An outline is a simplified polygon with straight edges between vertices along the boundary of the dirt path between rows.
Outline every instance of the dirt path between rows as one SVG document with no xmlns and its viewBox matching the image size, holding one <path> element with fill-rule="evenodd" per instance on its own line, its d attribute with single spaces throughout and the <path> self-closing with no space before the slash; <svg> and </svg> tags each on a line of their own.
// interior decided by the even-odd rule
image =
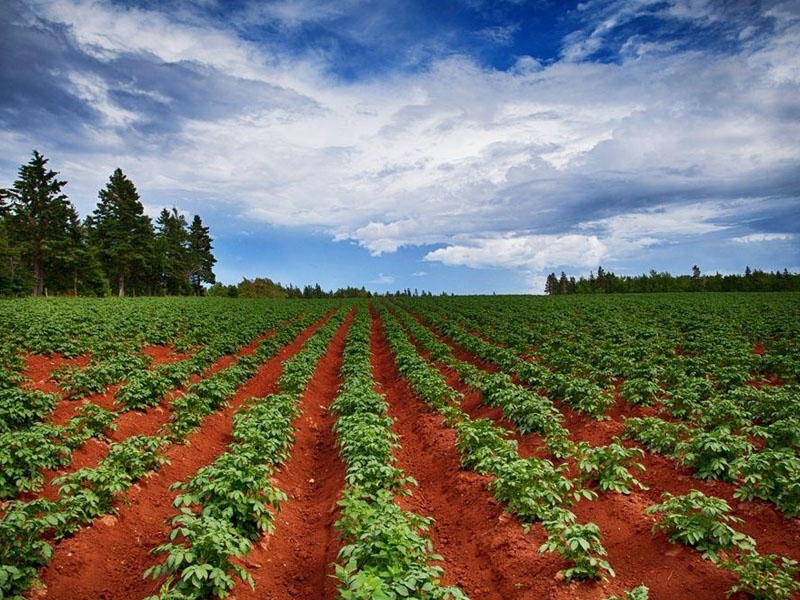
<svg viewBox="0 0 800 600">
<path fill-rule="evenodd" d="M 177 493 L 168 489 L 172 483 L 191 477 L 200 467 L 212 462 L 231 441 L 232 416 L 246 398 L 266 396 L 276 390 L 276 382 L 282 372 L 281 363 L 296 353 L 302 344 L 325 322 L 326 317 L 305 330 L 290 344 L 282 348 L 277 355 L 263 364 L 255 375 L 236 392 L 229 407 L 210 415 L 199 429 L 188 437 L 188 444 L 169 448 L 167 455 L 170 462 L 153 475 L 144 479 L 129 490 L 117 516 L 101 517 L 69 538 L 56 545 L 53 559 L 39 574 L 44 587 L 29 594 L 35 598 L 51 598 L 55 600 L 128 600 L 142 598 L 157 591 L 157 584 L 142 577 L 145 569 L 157 561 L 149 553 L 152 548 L 166 541 L 169 530 L 166 520 L 176 513 L 172 503 Z"/>
<path fill-rule="evenodd" d="M 58 496 L 58 488 L 51 483 L 57 477 L 74 472 L 82 468 L 95 468 L 107 455 L 111 442 L 121 442 L 134 435 L 155 435 L 161 427 L 170 420 L 172 402 L 184 392 L 185 386 L 179 386 L 168 391 L 156 406 L 150 407 L 145 410 L 131 410 L 122 412 L 111 424 L 117 428 L 108 434 L 108 442 L 92 437 L 74 450 L 69 464 L 57 470 L 43 469 L 44 483 L 41 492 L 28 492 L 20 495 L 19 499 L 29 501 L 37 497 L 44 497 L 51 500 L 56 500 Z M 92 394 L 78 401 L 62 398 L 53 413 L 47 420 L 63 425 L 86 403 L 92 403 L 110 410 L 120 410 L 122 406 L 115 403 L 114 399 L 121 384 L 114 383 L 101 393 Z M 230 366 L 240 357 L 246 356 L 255 352 L 260 343 L 275 334 L 275 329 L 260 334 L 233 354 L 222 356 L 200 374 L 191 375 L 190 382 L 198 381 Z M 142 349 L 153 359 L 148 369 L 152 369 L 161 364 L 170 363 L 189 355 L 174 355 L 164 345 Z"/>
<path fill-rule="evenodd" d="M 301 413 L 295 420 L 295 442 L 289 459 L 273 478 L 274 484 L 289 496 L 275 520 L 275 531 L 255 545 L 244 561 L 255 582 L 255 591 L 240 582 L 231 593 L 238 600 L 257 600 L 336 599 L 336 582 L 331 576 L 340 545 L 333 526 L 338 514 L 337 504 L 344 486 L 345 466 L 339 458 L 335 435 L 331 428 L 336 418 L 328 412 L 329 405 L 335 399 L 341 382 L 339 372 L 342 364 L 346 335 L 355 313 L 351 312 L 331 341 L 300 400 Z"/>
<path fill-rule="evenodd" d="M 685 494 L 693 488 L 726 499 L 732 508 L 732 513 L 745 520 L 735 528 L 755 538 L 761 553 L 777 553 L 796 559 L 800 556 L 800 519 L 785 519 L 775 507 L 764 501 L 744 502 L 733 498 L 734 486 L 729 483 L 694 479 L 690 469 L 678 467 L 672 460 L 651 453 L 645 448 L 645 458 L 641 460 L 647 470 L 643 473 L 634 471 L 634 475 L 648 486 L 649 490 L 635 490 L 629 495 L 610 493 L 602 495 L 595 501 L 582 501 L 572 508 L 581 522 L 593 521 L 601 528 L 603 545 L 609 553 L 608 560 L 618 573 L 612 589 L 629 588 L 643 583 L 650 587 L 650 600 L 671 600 L 675 598 L 724 599 L 727 591 L 735 582 L 735 577 L 704 560 L 698 552 L 669 542 L 664 534 L 653 535 L 650 530 L 655 518 L 644 514 L 644 508 L 661 501 L 661 493 Z M 548 456 L 540 437 L 534 434 L 521 435 L 511 423 L 502 418 L 502 410 L 482 405 L 479 394 L 466 387 L 453 369 L 435 364 L 451 386 L 465 394 L 462 408 L 473 418 L 490 418 L 495 424 L 508 430 L 519 443 L 521 455 Z M 623 424 L 615 420 L 597 421 L 561 405 L 560 410 L 566 416 L 564 424 L 571 432 L 571 439 L 576 442 L 585 441 L 595 446 L 609 443 L 612 437 L 622 432 Z M 492 372 L 498 369 L 473 355 L 428 327 L 434 334 L 451 348 L 458 359 Z M 619 416 L 622 412 L 615 408 L 612 414 Z M 617 396 L 617 404 L 626 402 Z"/>
<path fill-rule="evenodd" d="M 441 417 L 416 396 L 405 379 L 399 374 L 379 318 L 373 312 L 372 358 L 377 390 L 387 398 L 390 416 L 395 420 L 394 429 L 400 436 L 401 447 L 397 452 L 398 466 L 419 483 L 411 499 L 401 502 L 419 514 L 434 517 L 435 523 L 432 532 L 435 552 L 443 556 L 444 583 L 458 585 L 474 600 L 499 600 L 572 597 L 552 585 L 555 574 L 565 566 L 557 556 L 538 554 L 538 548 L 546 537 L 540 526 L 536 525 L 526 535 L 517 519 L 505 513 L 487 489 L 489 478 L 461 469 L 454 431 L 443 426 Z"/>
</svg>

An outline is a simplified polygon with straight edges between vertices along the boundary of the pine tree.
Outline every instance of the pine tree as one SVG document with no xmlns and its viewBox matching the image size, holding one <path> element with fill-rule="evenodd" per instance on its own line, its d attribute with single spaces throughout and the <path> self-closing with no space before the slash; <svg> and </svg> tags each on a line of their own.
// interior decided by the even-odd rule
<svg viewBox="0 0 800 600">
<path fill-rule="evenodd" d="M 208 227 L 203 226 L 202 221 L 199 215 L 194 215 L 188 234 L 188 268 L 190 284 L 195 294 L 202 294 L 203 289 L 202 284 L 207 283 L 211 284 L 215 283 L 215 277 L 212 269 L 216 261 L 212 253 L 213 247 Z"/>
<path fill-rule="evenodd" d="M 118 167 L 111 176 L 105 188 L 99 191 L 99 203 L 88 221 L 90 233 L 89 237 L 104 270 L 119 297 L 124 297 L 127 279 L 137 276 L 141 277 L 146 271 L 153 242 L 153 229 L 151 219 L 144 214 L 144 209 L 134 185 Z"/>
<path fill-rule="evenodd" d="M 8 237 L 18 254 L 20 262 L 30 270 L 32 295 L 37 296 L 45 293 L 48 271 L 58 266 L 71 251 L 72 240 L 71 225 L 77 218 L 77 213 L 62 190 L 67 183 L 56 178 L 58 173 L 45 167 L 48 161 L 34 149 L 33 157 L 28 164 L 21 166 L 13 188 L 4 192 L 10 200 L 10 216 L 8 220 Z"/>
<path fill-rule="evenodd" d="M 185 218 L 173 207 L 171 211 L 163 208 L 156 222 L 156 241 L 160 264 L 160 284 L 164 293 L 176 295 L 185 294 L 190 291 L 189 278 L 189 272 L 187 268 L 189 252 L 187 224 Z"/>
<path fill-rule="evenodd" d="M 9 195 L 8 190 L 0 190 L 0 295 L 5 295 L 13 293 L 13 288 L 15 273 L 15 267 L 18 261 L 16 260 L 14 249 L 11 245 L 9 237 L 9 231 L 10 209 L 6 203 L 6 199 Z"/>
</svg>

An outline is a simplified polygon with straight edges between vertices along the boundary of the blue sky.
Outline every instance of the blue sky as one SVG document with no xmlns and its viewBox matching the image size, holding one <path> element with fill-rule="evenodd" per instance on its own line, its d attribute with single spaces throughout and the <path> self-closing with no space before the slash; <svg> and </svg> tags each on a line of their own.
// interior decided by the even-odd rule
<svg viewBox="0 0 800 600">
<path fill-rule="evenodd" d="M 548 272 L 585 275 L 599 265 L 620 275 L 660 271 L 742 272 L 746 268 L 800 270 L 800 1 L 620 0 L 561 2 L 542 0 L 297 1 L 93 2 L 85 0 L 3 0 L 0 29 L 0 186 L 8 186 L 36 148 L 69 183 L 65 191 L 83 216 L 89 215 L 112 171 L 119 166 L 136 185 L 149 215 L 173 205 L 188 215 L 200 214 L 214 236 L 218 278 L 226 284 L 261 275 L 296 285 L 319 282 L 325 289 L 354 285 L 380 291 L 409 288 L 460 293 L 541 293 Z"/>
</svg>

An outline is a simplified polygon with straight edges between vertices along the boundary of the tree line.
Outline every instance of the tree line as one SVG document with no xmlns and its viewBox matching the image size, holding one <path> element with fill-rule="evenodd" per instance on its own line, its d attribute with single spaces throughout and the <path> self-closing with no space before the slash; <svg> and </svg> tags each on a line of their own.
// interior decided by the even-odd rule
<svg viewBox="0 0 800 600">
<path fill-rule="evenodd" d="M 734 274 L 722 275 L 718 272 L 712 275 L 702 274 L 700 268 L 695 264 L 691 274 L 674 276 L 666 272 L 658 272 L 651 270 L 649 274 L 634 276 L 618 276 L 598 266 L 597 274 L 590 272 L 588 279 L 582 276 L 577 280 L 573 277 L 568 277 L 563 271 L 558 277 L 554 272 L 547 276 L 544 293 L 550 295 L 607 293 L 687 292 L 711 291 L 716 292 L 754 291 L 800 291 L 800 274 L 791 273 L 787 270 L 771 272 L 767 272 L 747 267 L 743 274 Z"/>
<path fill-rule="evenodd" d="M 205 285 L 215 283 L 212 237 L 198 214 L 189 222 L 175 209 L 163 209 L 154 223 L 146 214 L 135 186 L 119 168 L 114 171 L 105 187 L 99 191 L 96 209 L 83 222 L 63 190 L 67 182 L 57 178 L 58 173 L 47 167 L 48 160 L 34 149 L 32 159 L 18 169 L 18 177 L 11 188 L 0 190 L 0 295 L 39 295 L 57 294 L 84 295 L 180 295 L 203 294 Z"/>
<path fill-rule="evenodd" d="M 253 279 L 244 278 L 239 284 L 226 285 L 219 283 L 214 284 L 208 291 L 208 295 L 215 296 L 250 298 L 289 298 L 306 299 L 329 298 L 370 298 L 379 296 L 380 294 L 369 291 L 363 286 L 359 288 L 351 286 L 343 287 L 333 290 L 324 290 L 319 283 L 312 285 L 306 285 L 302 288 L 291 284 L 285 286 L 266 277 L 257 277 Z M 385 292 L 383 296 L 431 297 L 432 292 L 407 289 L 393 292 Z"/>
</svg>

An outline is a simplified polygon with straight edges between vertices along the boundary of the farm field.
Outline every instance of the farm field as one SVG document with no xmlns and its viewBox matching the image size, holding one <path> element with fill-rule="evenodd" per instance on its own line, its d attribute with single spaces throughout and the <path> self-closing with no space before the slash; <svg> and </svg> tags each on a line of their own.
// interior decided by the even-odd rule
<svg viewBox="0 0 800 600">
<path fill-rule="evenodd" d="M 642 599 L 800 598 L 800 295 L 788 293 L 529 297 L 399 297 L 364 300 L 254 300 L 211 298 L 133 298 L 121 300 L 25 299 L 0 301 L 0 598 L 101 599 L 269 598 Z"/>
</svg>

